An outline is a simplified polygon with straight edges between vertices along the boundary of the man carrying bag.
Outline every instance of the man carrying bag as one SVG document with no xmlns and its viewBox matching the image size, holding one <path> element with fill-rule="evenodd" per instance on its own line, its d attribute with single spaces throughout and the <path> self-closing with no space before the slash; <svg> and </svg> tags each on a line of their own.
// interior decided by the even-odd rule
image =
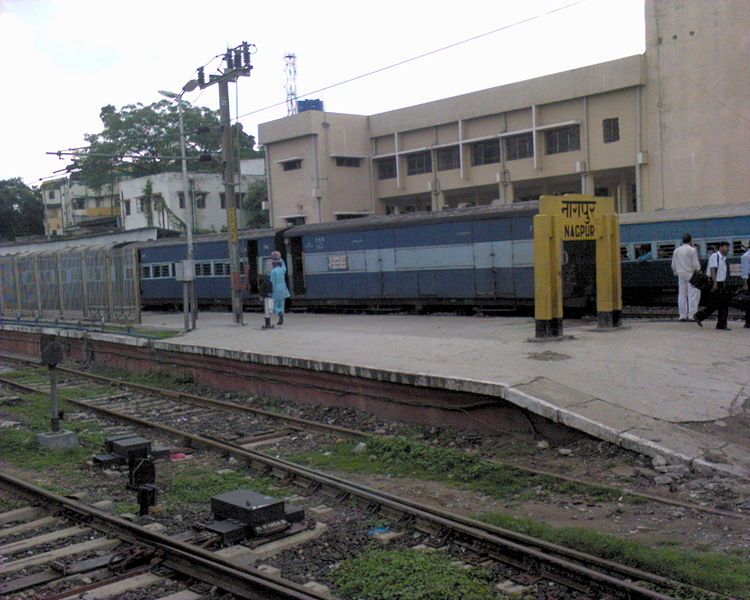
<svg viewBox="0 0 750 600">
<path fill-rule="evenodd" d="M 726 259 L 729 249 L 729 242 L 724 241 L 719 244 L 719 250 L 709 257 L 708 267 L 711 277 L 712 282 L 711 293 L 707 307 L 695 313 L 695 321 L 701 327 L 704 320 L 718 309 L 716 330 L 730 330 L 727 326 L 729 303 L 729 297 L 726 287 L 726 282 L 728 274 Z"/>
</svg>

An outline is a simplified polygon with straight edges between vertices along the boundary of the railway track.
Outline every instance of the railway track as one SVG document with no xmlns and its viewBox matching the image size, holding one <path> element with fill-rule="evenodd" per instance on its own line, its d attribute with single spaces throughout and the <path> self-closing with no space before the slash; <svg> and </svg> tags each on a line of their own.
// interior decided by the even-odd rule
<svg viewBox="0 0 750 600">
<path fill-rule="evenodd" d="M 187 431 L 163 422 L 153 422 L 146 417 L 148 405 L 143 406 L 145 414 L 138 415 L 136 410 L 125 412 L 90 401 L 65 399 L 74 405 L 136 426 L 159 431 L 192 447 L 207 447 L 245 462 L 252 471 L 273 477 L 287 485 L 294 485 L 307 495 L 322 493 L 339 501 L 352 500 L 371 514 L 383 514 L 405 528 L 410 527 L 429 535 L 435 546 L 456 546 L 484 559 L 508 565 L 526 574 L 526 581 L 548 580 L 560 583 L 588 598 L 663 599 L 680 596 L 687 587 L 656 575 L 546 542 L 392 495 L 279 458 L 272 457 L 216 436 Z M 39 392 L 45 389 L 3 378 L 2 383 L 30 392 Z M 696 590 L 703 597 L 714 597 L 712 593 Z"/>
<path fill-rule="evenodd" d="M 0 514 L 0 598 L 45 598 L 49 600 L 73 600 L 87 594 L 92 598 L 116 598 L 128 594 L 164 600 L 197 600 L 210 597 L 256 600 L 320 600 L 330 596 L 321 595 L 293 582 L 269 576 L 254 568 L 240 568 L 208 550 L 161 534 L 156 528 L 139 526 L 75 499 L 63 497 L 11 476 L 0 472 L 0 489 L 17 499 L 22 498 L 28 505 Z"/>
<path fill-rule="evenodd" d="M 67 367 L 57 367 L 58 371 L 70 377 L 96 382 L 102 385 L 99 398 L 91 398 L 91 402 L 100 406 L 119 409 L 125 412 L 148 410 L 148 414 L 165 419 L 182 419 L 191 429 L 204 435 L 216 425 L 216 410 L 223 410 L 243 416 L 251 416 L 250 422 L 233 422 L 233 432 L 221 431 L 214 436 L 217 440 L 250 447 L 257 443 L 262 443 L 306 430 L 364 440 L 377 434 L 263 410 L 249 405 L 221 400 L 202 395 L 127 381 Z M 581 485 L 601 488 L 623 495 L 709 514 L 750 522 L 750 515 L 666 497 L 565 475 L 547 470 L 507 464 L 493 460 L 491 462 L 529 474 Z M 6 360 L 29 366 L 38 366 L 27 359 L 0 353 L 0 360 Z M 148 395 L 144 398 L 123 394 L 118 396 L 110 393 L 112 387 L 127 389 Z M 204 410 L 184 409 L 184 403 L 199 407 Z M 0 377 L 0 381 L 12 385 L 12 381 Z M 41 375 L 35 382 L 44 384 L 44 379 Z M 40 391 L 49 391 L 42 385 Z M 87 391 L 97 391 L 91 387 Z"/>
</svg>

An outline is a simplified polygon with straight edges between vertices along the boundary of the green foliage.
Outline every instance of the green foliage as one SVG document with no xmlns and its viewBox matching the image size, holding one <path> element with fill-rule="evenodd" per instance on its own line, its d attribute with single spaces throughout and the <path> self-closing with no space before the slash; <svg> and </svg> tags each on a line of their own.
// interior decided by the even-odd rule
<svg viewBox="0 0 750 600">
<path fill-rule="evenodd" d="M 368 438 L 366 451 L 359 454 L 353 452 L 354 442 L 345 442 L 335 445 L 327 454 L 323 452 L 297 457 L 300 461 L 322 468 L 335 468 L 352 471 L 376 473 L 387 472 L 395 475 L 446 482 L 454 486 L 480 491 L 495 498 L 516 499 L 537 498 L 540 494 L 551 492 L 567 495 L 577 494 L 588 498 L 615 500 L 620 495 L 607 489 L 564 482 L 552 478 L 530 474 L 507 466 L 484 461 L 481 456 L 456 449 L 432 446 L 406 437 Z"/>
<path fill-rule="evenodd" d="M 245 226 L 249 228 L 260 228 L 269 227 L 269 219 L 268 210 L 262 210 L 262 203 L 268 201 L 268 191 L 266 178 L 262 178 L 255 181 L 250 184 L 243 193 L 243 205 L 242 207 L 245 212 L 246 218 Z"/>
<path fill-rule="evenodd" d="M 103 127 L 101 132 L 84 136 L 89 145 L 87 153 L 75 163 L 74 168 L 80 170 L 80 177 L 87 186 L 96 189 L 112 184 L 124 177 L 137 177 L 181 169 L 180 153 L 179 114 L 176 102 L 163 100 L 146 106 L 141 103 L 127 105 L 118 110 L 110 104 L 102 108 L 100 114 Z M 203 154 L 210 154 L 216 158 L 211 164 L 190 160 L 188 168 L 192 171 L 198 170 L 221 171 L 222 165 L 218 157 L 221 150 L 221 129 L 218 112 L 202 107 L 195 107 L 183 99 L 184 125 L 187 157 L 194 159 Z M 240 125 L 234 125 L 240 128 L 239 134 L 241 158 L 254 158 L 263 154 L 254 149 L 255 142 L 254 137 L 243 132 Z M 239 138 L 236 129 L 232 134 L 233 142 Z"/>
<path fill-rule="evenodd" d="M 249 489 L 269 495 L 279 495 L 279 489 L 272 486 L 272 480 L 260 477 L 251 478 L 239 471 L 221 474 L 207 471 L 201 467 L 185 464 L 182 471 L 174 475 L 168 487 L 164 493 L 164 501 L 179 505 L 188 503 L 207 504 L 212 496 L 240 488 Z"/>
<path fill-rule="evenodd" d="M 93 423 L 65 422 L 65 428 L 76 432 L 79 447 L 64 451 L 53 451 L 42 448 L 38 445 L 36 434 L 49 430 L 50 416 L 50 400 L 46 394 L 24 394 L 20 403 L 10 406 L 0 406 L 0 411 L 13 419 L 22 422 L 26 429 L 5 429 L 0 437 L 0 457 L 20 467 L 41 471 L 51 469 L 77 471 L 82 463 L 89 459 L 92 454 L 101 450 L 106 435 Z M 66 411 L 71 407 L 66 407 L 65 402 L 61 400 L 60 407 Z"/>
<path fill-rule="evenodd" d="M 41 192 L 28 187 L 19 177 L 0 181 L 0 240 L 13 240 L 18 236 L 44 233 L 44 206 L 42 200 Z"/>
<path fill-rule="evenodd" d="M 335 574 L 342 595 L 365 600 L 454 600 L 459 598 L 463 600 L 490 600 L 503 597 L 491 590 L 488 571 L 481 569 L 465 570 L 451 564 L 451 559 L 445 555 L 408 550 L 386 550 L 372 547 L 356 557 L 341 563 Z"/>
<path fill-rule="evenodd" d="M 657 547 L 651 547 L 635 541 L 623 539 L 584 528 L 572 527 L 556 528 L 544 523 L 499 513 L 476 516 L 477 518 L 493 525 L 518 532 L 650 572 L 690 585 L 742 598 L 750 598 L 750 557 L 737 554 L 722 554 L 715 552 L 697 552 L 683 549 L 667 544 Z"/>
</svg>

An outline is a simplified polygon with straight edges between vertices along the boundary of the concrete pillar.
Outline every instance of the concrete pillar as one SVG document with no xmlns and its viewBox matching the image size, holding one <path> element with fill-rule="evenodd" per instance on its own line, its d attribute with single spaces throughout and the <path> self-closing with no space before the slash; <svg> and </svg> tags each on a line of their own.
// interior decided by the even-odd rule
<svg viewBox="0 0 750 600">
<path fill-rule="evenodd" d="M 445 193 L 441 190 L 437 192 L 433 192 L 432 196 L 431 209 L 433 211 L 440 211 L 444 209 L 445 205 Z"/>
</svg>

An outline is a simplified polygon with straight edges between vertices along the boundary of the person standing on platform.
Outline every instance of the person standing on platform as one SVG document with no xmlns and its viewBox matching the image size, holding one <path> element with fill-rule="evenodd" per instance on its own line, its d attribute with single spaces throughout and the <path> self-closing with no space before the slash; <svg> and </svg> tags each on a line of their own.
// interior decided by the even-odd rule
<svg viewBox="0 0 750 600">
<path fill-rule="evenodd" d="M 674 250 L 671 266 L 673 273 L 678 279 L 678 298 L 679 320 L 684 322 L 693 320 L 695 313 L 698 309 L 700 298 L 700 290 L 690 284 L 690 278 L 696 271 L 700 271 L 700 264 L 697 251 L 693 246 L 691 234 L 687 233 L 682 237 L 683 244 Z"/>
<path fill-rule="evenodd" d="M 274 311 L 273 286 L 268 275 L 261 275 L 259 285 L 259 294 L 264 310 L 264 324 L 262 329 L 270 329 L 275 327 L 271 323 L 271 318 Z"/>
<path fill-rule="evenodd" d="M 723 330 L 729 330 L 727 324 L 729 304 L 729 297 L 726 287 L 726 283 L 728 272 L 726 261 L 726 257 L 729 250 L 729 242 L 724 241 L 719 244 L 719 250 L 709 258 L 708 269 L 713 282 L 710 299 L 707 307 L 695 313 L 695 320 L 698 325 L 702 327 L 702 322 L 716 310 L 718 309 L 716 329 Z"/>
<path fill-rule="evenodd" d="M 743 290 L 747 291 L 749 290 L 750 270 L 750 240 L 748 240 L 746 250 L 741 258 L 741 276 L 743 280 Z M 745 328 L 750 328 L 750 305 L 745 310 Z"/>
<path fill-rule="evenodd" d="M 278 326 L 284 325 L 284 308 L 286 299 L 291 297 L 285 280 L 287 269 L 284 261 L 281 257 L 280 252 L 275 251 L 271 254 L 273 267 L 270 275 L 271 283 L 273 287 L 274 313 L 279 314 Z"/>
</svg>

